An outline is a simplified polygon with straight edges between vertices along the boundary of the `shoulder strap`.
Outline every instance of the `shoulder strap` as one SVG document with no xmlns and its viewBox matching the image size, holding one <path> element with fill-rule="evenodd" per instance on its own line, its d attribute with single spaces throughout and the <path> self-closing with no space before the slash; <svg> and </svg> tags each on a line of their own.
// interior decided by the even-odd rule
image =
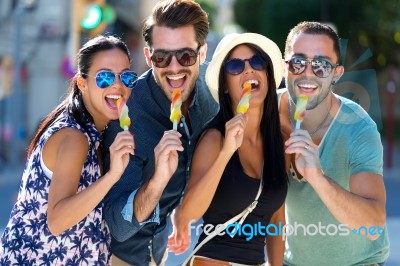
<svg viewBox="0 0 400 266">
<path fill-rule="evenodd" d="M 217 226 L 214 231 L 210 234 L 200 243 L 198 245 L 192 252 L 184 262 L 184 263 L 181 265 L 186 266 L 190 260 L 190 262 L 190 266 L 192 266 L 192 263 L 191 259 L 200 248 L 218 234 L 225 230 L 227 226 L 234 223 L 235 222 L 240 219 L 239 224 L 242 224 L 245 219 L 248 215 L 250 213 L 254 210 L 258 203 L 258 200 L 261 194 L 263 186 L 263 174 L 261 174 L 259 190 L 258 191 L 254 201 L 246 208 L 240 213 L 224 223 L 222 226 Z M 233 237 L 233 235 L 230 236 Z"/>
</svg>

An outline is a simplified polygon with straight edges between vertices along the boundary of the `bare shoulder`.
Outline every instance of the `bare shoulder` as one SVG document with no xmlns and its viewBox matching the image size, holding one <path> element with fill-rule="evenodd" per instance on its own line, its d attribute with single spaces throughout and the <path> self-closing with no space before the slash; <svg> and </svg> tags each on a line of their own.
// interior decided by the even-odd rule
<svg viewBox="0 0 400 266">
<path fill-rule="evenodd" d="M 87 139 L 83 133 L 79 130 L 75 128 L 71 128 L 69 127 L 70 128 L 65 128 L 61 129 L 49 138 L 47 145 L 56 144 L 53 146 L 60 147 L 66 147 L 71 144 L 74 148 L 88 148 L 88 143 Z"/>
<path fill-rule="evenodd" d="M 75 128 L 63 128 L 58 131 L 51 136 L 46 143 L 43 149 L 43 159 L 46 165 L 50 170 L 54 169 L 57 160 L 66 160 L 69 158 L 73 158 L 79 160 L 86 157 L 89 147 L 87 139 L 82 132 Z"/>
<path fill-rule="evenodd" d="M 212 147 L 217 147 L 221 148 L 223 139 L 222 135 L 220 131 L 216 129 L 209 129 L 205 131 L 200 138 L 199 142 L 199 146 Z"/>
</svg>

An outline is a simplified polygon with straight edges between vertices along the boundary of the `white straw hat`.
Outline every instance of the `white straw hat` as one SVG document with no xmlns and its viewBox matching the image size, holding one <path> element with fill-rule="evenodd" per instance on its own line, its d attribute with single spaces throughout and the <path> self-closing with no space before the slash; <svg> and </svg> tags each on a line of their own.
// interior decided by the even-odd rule
<svg viewBox="0 0 400 266">
<path fill-rule="evenodd" d="M 212 59 L 207 68 L 205 78 L 206 78 L 206 82 L 214 98 L 218 101 L 218 90 L 219 78 L 220 70 L 224 60 L 229 52 L 238 45 L 247 43 L 255 45 L 264 51 L 270 58 L 272 62 L 273 66 L 275 83 L 276 83 L 276 88 L 278 88 L 281 82 L 284 72 L 284 63 L 283 59 L 282 54 L 278 46 L 272 41 L 266 37 L 262 35 L 254 33 L 231 33 L 222 38 L 215 50 Z"/>
</svg>

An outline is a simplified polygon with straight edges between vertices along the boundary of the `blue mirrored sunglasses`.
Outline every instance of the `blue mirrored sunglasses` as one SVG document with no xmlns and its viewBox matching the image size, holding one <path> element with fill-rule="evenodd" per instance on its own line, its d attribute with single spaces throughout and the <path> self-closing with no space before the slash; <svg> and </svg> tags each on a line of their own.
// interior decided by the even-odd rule
<svg viewBox="0 0 400 266">
<path fill-rule="evenodd" d="M 102 89 L 106 88 L 110 86 L 115 82 L 116 74 L 110 71 L 99 71 L 95 77 L 96 83 L 97 86 Z M 136 73 L 133 71 L 125 71 L 118 75 L 121 81 L 127 88 L 132 89 L 136 86 L 138 77 Z"/>
</svg>

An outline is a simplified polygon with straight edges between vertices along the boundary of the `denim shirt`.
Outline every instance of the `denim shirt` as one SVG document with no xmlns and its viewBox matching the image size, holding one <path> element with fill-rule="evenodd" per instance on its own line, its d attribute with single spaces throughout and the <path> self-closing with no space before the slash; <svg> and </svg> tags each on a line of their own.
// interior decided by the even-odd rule
<svg viewBox="0 0 400 266">
<path fill-rule="evenodd" d="M 130 131 L 134 133 L 135 145 L 135 155 L 130 157 L 129 163 L 124 173 L 118 182 L 110 190 L 105 199 L 104 215 L 112 235 L 112 252 L 121 259 L 134 265 L 148 265 L 152 255 L 158 265 L 166 249 L 168 232 L 167 221 L 171 212 L 180 202 L 185 189 L 189 174 L 192 157 L 197 140 L 208 122 L 215 116 L 219 108 L 207 87 L 204 80 L 205 66 L 201 66 L 200 77 L 197 81 L 194 89 L 195 93 L 188 110 L 191 127 L 191 133 L 183 116 L 178 126 L 178 131 L 182 134 L 181 141 L 185 151 L 178 152 L 179 160 L 177 169 L 167 185 L 152 215 L 145 221 L 141 223 L 137 221 L 133 212 L 133 202 L 136 193 L 147 180 L 153 176 L 155 166 L 154 149 L 161 139 L 165 131 L 172 130 L 172 124 L 169 118 L 170 114 L 170 101 L 155 81 L 152 69 L 146 72 L 139 78 L 138 83 L 127 102 L 131 124 Z M 109 148 L 118 132 L 122 130 L 119 126 L 118 121 L 112 121 L 104 132 L 105 170 L 109 170 Z"/>
</svg>

